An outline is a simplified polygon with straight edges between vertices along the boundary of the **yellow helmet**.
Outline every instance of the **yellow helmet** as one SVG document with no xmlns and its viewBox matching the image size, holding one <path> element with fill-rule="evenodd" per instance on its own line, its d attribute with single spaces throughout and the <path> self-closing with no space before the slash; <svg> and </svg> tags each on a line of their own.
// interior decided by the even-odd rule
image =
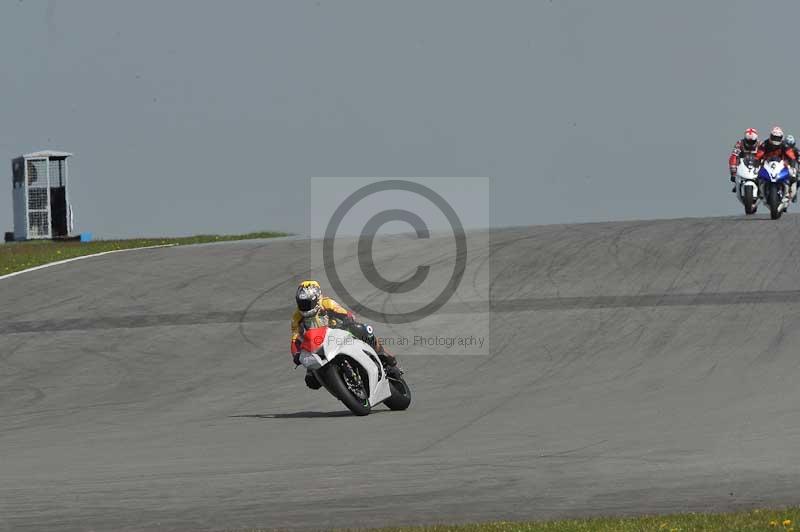
<svg viewBox="0 0 800 532">
<path fill-rule="evenodd" d="M 305 280 L 300 283 L 296 292 L 296 301 L 298 309 L 303 317 L 308 317 L 318 312 L 320 308 L 320 302 L 322 298 L 321 287 L 318 281 L 312 280 Z"/>
</svg>

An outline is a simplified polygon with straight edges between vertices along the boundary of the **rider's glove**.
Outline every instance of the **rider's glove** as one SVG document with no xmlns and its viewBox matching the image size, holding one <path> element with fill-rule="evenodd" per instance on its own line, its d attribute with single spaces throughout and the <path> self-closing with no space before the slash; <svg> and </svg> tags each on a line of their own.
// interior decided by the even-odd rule
<svg viewBox="0 0 800 532">
<path fill-rule="evenodd" d="M 301 342 L 299 338 L 291 342 L 290 350 L 292 354 L 295 365 L 300 365 L 299 359 Z"/>
</svg>

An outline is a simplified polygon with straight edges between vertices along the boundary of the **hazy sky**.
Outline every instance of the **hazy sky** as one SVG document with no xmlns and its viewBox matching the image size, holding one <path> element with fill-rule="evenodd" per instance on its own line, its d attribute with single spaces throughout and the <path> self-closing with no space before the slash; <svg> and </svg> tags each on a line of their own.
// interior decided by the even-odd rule
<svg viewBox="0 0 800 532">
<path fill-rule="evenodd" d="M 43 147 L 72 151 L 72 195 L 78 229 L 110 237 L 278 229 L 301 232 L 306 228 L 307 183 L 310 176 L 490 176 L 493 180 L 493 224 L 500 225 L 732 214 L 741 210 L 729 190 L 726 160 L 731 145 L 748 125 L 764 130 L 775 121 L 800 134 L 800 115 L 794 95 L 800 85 L 795 36 L 800 18 L 800 2 L 555 0 L 507 2 L 427 1 L 82 1 L 2 0 L 0 6 L 0 158 L 6 169 L 0 202 L 0 230 L 11 230 L 11 157 Z"/>
</svg>

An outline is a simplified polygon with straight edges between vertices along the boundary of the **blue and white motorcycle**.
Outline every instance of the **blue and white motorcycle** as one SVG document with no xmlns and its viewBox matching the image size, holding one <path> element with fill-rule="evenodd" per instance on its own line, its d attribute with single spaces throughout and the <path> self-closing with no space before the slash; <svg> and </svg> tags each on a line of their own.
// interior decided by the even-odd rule
<svg viewBox="0 0 800 532">
<path fill-rule="evenodd" d="M 777 159 L 773 159 L 764 162 L 758 172 L 760 194 L 764 204 L 769 207 L 771 220 L 779 219 L 782 213 L 786 211 L 790 197 L 790 169 L 783 160 Z"/>
</svg>

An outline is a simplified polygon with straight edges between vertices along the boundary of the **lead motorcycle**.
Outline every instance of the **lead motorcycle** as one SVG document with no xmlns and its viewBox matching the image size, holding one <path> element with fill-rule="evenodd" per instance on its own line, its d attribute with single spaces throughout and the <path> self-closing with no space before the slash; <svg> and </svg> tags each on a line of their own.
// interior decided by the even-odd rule
<svg viewBox="0 0 800 532">
<path fill-rule="evenodd" d="M 402 376 L 388 377 L 386 368 L 373 348 L 347 331 L 326 326 L 306 330 L 300 349 L 299 359 L 301 364 L 313 373 L 319 382 L 335 397 L 357 416 L 368 415 L 374 406 L 383 403 L 392 410 L 406 410 L 411 402 L 411 391 Z"/>
<path fill-rule="evenodd" d="M 738 165 L 736 176 L 736 189 L 737 197 L 744 207 L 746 215 L 754 214 L 757 210 L 759 195 L 758 174 L 760 166 L 757 160 L 751 155 L 741 159 Z"/>
<path fill-rule="evenodd" d="M 764 162 L 758 172 L 759 183 L 759 187 L 762 199 L 765 205 L 769 207 L 771 220 L 779 219 L 782 213 L 786 211 L 789 202 L 790 170 L 784 161 L 780 159 L 772 159 Z"/>
</svg>

